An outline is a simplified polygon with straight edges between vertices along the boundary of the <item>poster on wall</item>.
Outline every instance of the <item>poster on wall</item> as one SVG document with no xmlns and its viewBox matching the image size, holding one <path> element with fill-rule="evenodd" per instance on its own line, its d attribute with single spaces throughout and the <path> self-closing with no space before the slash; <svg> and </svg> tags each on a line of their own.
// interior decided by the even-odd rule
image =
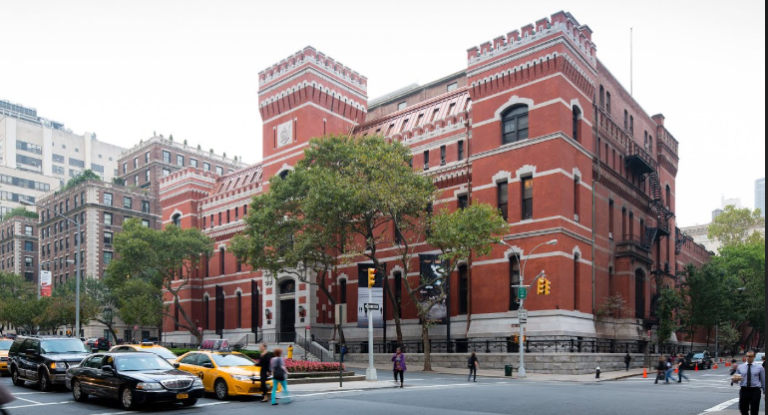
<svg viewBox="0 0 768 415">
<path fill-rule="evenodd" d="M 436 281 L 435 283 L 425 287 L 420 291 L 421 303 L 424 307 L 429 302 L 444 297 L 428 312 L 427 321 L 430 324 L 447 324 L 448 319 L 447 304 L 447 299 L 449 291 L 448 279 L 439 279 L 449 267 L 449 263 L 441 259 L 439 255 L 429 254 L 419 255 L 420 265 L 420 274 L 423 281 Z"/>
<path fill-rule="evenodd" d="M 40 271 L 40 293 L 41 297 L 51 297 L 52 293 L 52 273 L 49 271 Z"/>
<path fill-rule="evenodd" d="M 358 264 L 358 317 L 357 322 L 358 328 L 368 328 L 368 318 L 373 318 L 373 324 L 374 328 L 384 328 L 384 292 L 383 285 L 385 277 L 386 268 L 382 274 L 381 269 L 377 274 L 376 284 L 372 290 L 372 304 L 378 304 L 378 310 L 372 311 L 367 310 L 364 306 L 369 302 L 368 273 L 368 269 L 374 266 L 371 264 Z"/>
</svg>

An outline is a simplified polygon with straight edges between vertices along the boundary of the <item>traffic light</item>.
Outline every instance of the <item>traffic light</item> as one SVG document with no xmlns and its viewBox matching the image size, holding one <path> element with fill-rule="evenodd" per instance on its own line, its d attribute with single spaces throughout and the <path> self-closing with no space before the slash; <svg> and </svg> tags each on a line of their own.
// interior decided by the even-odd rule
<svg viewBox="0 0 768 415">
<path fill-rule="evenodd" d="M 538 280 L 537 287 L 537 294 L 540 295 L 545 295 L 546 287 L 546 282 L 547 282 L 545 278 L 542 278 Z"/>
<path fill-rule="evenodd" d="M 374 287 L 376 283 L 376 270 L 373 268 L 369 268 L 368 271 L 368 287 L 369 289 Z"/>
<path fill-rule="evenodd" d="M 551 281 L 547 280 L 546 279 L 545 290 L 545 295 L 549 296 L 550 294 L 551 296 L 551 290 L 552 286 Z"/>
</svg>

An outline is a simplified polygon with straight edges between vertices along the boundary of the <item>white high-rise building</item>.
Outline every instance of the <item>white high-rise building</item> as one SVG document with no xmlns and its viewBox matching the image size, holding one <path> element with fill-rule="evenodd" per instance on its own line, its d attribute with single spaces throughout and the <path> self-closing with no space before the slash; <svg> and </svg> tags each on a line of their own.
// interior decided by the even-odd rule
<svg viewBox="0 0 768 415">
<path fill-rule="evenodd" d="M 117 161 L 124 148 L 98 141 L 93 133 L 76 134 L 65 128 L 64 124 L 39 117 L 35 109 L 0 100 L 0 217 L 11 209 L 21 206 L 20 200 L 26 200 L 33 203 L 42 195 L 61 186 L 87 169 L 91 169 L 106 181 L 110 181 L 117 176 Z"/>
<path fill-rule="evenodd" d="M 765 177 L 756 181 L 755 188 L 755 208 L 760 210 L 763 218 L 765 218 Z"/>
</svg>

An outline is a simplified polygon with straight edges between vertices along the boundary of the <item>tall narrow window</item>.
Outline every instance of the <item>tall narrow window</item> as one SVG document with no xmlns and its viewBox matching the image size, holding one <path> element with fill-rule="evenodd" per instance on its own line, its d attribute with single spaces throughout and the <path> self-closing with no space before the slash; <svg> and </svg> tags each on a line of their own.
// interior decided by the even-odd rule
<svg viewBox="0 0 768 415">
<path fill-rule="evenodd" d="M 469 290 L 468 267 L 465 265 L 461 265 L 459 268 L 459 315 L 467 315 L 469 311 Z"/>
<path fill-rule="evenodd" d="M 573 125 L 573 139 L 578 142 L 580 141 L 579 132 L 579 121 L 581 117 L 581 113 L 580 109 L 576 106 L 574 106 L 573 109 L 573 121 L 572 119 Z"/>
<path fill-rule="evenodd" d="M 462 209 L 466 209 L 468 206 L 468 195 L 460 195 L 458 198 L 458 208 L 464 210 Z"/>
<path fill-rule="evenodd" d="M 635 213 L 631 212 L 629 214 L 629 235 L 630 239 L 634 239 L 635 234 L 634 231 L 634 214 Z"/>
<path fill-rule="evenodd" d="M 574 286 L 573 290 L 574 296 L 574 310 L 579 312 L 580 308 L 580 300 L 579 296 L 580 282 L 580 267 L 579 265 L 580 257 L 577 253 L 574 257 Z"/>
<path fill-rule="evenodd" d="M 504 220 L 508 221 L 509 216 L 508 215 L 509 208 L 508 205 L 508 182 L 497 183 L 497 200 L 498 208 Z"/>
<path fill-rule="evenodd" d="M 209 298 L 205 296 L 204 303 L 204 320 L 205 330 L 209 330 L 210 328 L 210 305 Z"/>
<path fill-rule="evenodd" d="M 225 250 L 226 249 L 222 248 L 219 250 L 220 256 L 220 275 L 224 275 L 225 273 Z"/>
<path fill-rule="evenodd" d="M 347 304 L 347 280 L 342 280 L 340 281 L 339 290 L 339 303 L 342 304 Z"/>
<path fill-rule="evenodd" d="M 527 106 L 521 105 L 523 106 L 515 106 L 502 115 L 503 125 L 503 137 L 502 144 L 508 144 L 517 142 L 523 140 L 528 139 L 529 135 L 529 111 Z"/>
<path fill-rule="evenodd" d="M 430 167 L 430 154 L 428 150 L 426 151 L 424 151 L 424 170 L 428 170 Z"/>
<path fill-rule="evenodd" d="M 520 283 L 520 271 L 519 264 L 517 256 L 513 256 L 509 258 L 509 280 L 510 284 L 509 297 L 509 311 L 515 311 L 520 309 L 520 302 L 518 298 L 518 290 Z"/>
<path fill-rule="evenodd" d="M 574 220 L 578 222 L 580 221 L 580 189 L 581 185 L 580 183 L 580 179 L 577 175 L 574 180 Z"/>
<path fill-rule="evenodd" d="M 609 239 L 612 240 L 614 239 L 615 231 L 614 226 L 615 204 L 613 200 L 609 200 Z"/>
<path fill-rule="evenodd" d="M 632 116 L 630 116 L 630 123 L 629 130 L 631 135 L 634 135 L 634 117 Z"/>
<path fill-rule="evenodd" d="M 522 220 L 529 220 L 533 219 L 533 178 L 529 177 L 530 178 L 523 179 L 522 184 L 523 189 L 522 206 Z"/>
<path fill-rule="evenodd" d="M 612 112 L 612 101 L 610 92 L 606 92 L 606 111 L 607 111 L 609 115 L 609 117 Z"/>
<path fill-rule="evenodd" d="M 627 110 L 625 110 L 624 113 L 624 130 L 627 131 L 629 130 L 629 114 Z"/>
<path fill-rule="evenodd" d="M 665 204 L 667 208 L 671 210 L 672 203 L 670 202 L 672 201 L 671 188 L 668 184 L 666 187 L 666 195 Z"/>
<path fill-rule="evenodd" d="M 605 98 L 605 89 L 603 85 L 600 85 L 599 94 L 600 94 L 599 99 L 599 104 L 601 109 L 605 109 L 605 103 L 606 105 Z"/>
<path fill-rule="evenodd" d="M 622 234 L 621 236 L 626 239 L 627 233 L 627 210 L 626 208 L 622 208 L 622 219 L 621 217 Z"/>
<path fill-rule="evenodd" d="M 403 278 L 402 273 L 398 272 L 394 276 L 394 280 L 395 288 L 394 286 L 395 294 L 395 301 L 397 305 L 398 313 L 402 317 L 402 301 L 403 295 L 402 291 L 403 287 Z"/>
<path fill-rule="evenodd" d="M 237 295 L 237 305 L 236 303 L 237 309 L 237 328 L 241 328 L 242 326 L 242 293 L 238 292 Z"/>
<path fill-rule="evenodd" d="M 464 141 L 459 141 L 458 144 L 458 159 L 459 161 L 463 161 L 464 159 Z"/>
<path fill-rule="evenodd" d="M 442 166 L 446 165 L 447 147 L 445 146 L 441 146 L 440 150 L 441 154 L 441 166 Z"/>
</svg>

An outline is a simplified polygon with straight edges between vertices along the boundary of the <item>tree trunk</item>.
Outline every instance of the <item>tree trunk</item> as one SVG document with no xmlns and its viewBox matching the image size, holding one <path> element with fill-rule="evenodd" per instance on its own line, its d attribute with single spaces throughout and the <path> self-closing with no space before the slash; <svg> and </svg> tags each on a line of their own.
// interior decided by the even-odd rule
<svg viewBox="0 0 768 415">
<path fill-rule="evenodd" d="M 393 309 L 393 319 L 395 323 L 397 340 L 398 344 L 403 344 L 403 339 L 401 318 L 397 301 L 387 280 L 385 280 L 384 286 L 384 290 L 386 294 L 389 299 Z M 404 276 L 402 283 L 407 284 L 407 277 Z M 375 261 L 375 266 L 378 268 L 379 267 L 378 262 Z"/>
<path fill-rule="evenodd" d="M 422 324 L 422 335 L 424 351 L 424 372 L 432 372 L 431 357 L 431 347 L 429 335 L 429 329 L 427 324 L 424 321 Z"/>
</svg>

